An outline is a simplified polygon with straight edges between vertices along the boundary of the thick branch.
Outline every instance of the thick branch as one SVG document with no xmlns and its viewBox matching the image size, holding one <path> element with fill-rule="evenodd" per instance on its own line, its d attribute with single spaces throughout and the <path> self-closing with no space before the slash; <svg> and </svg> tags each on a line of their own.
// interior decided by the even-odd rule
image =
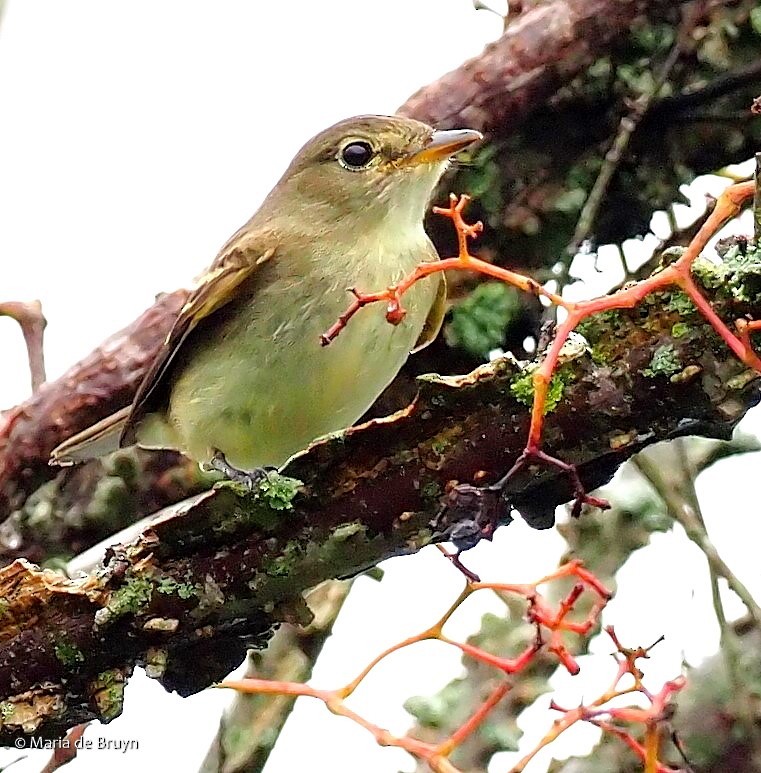
<svg viewBox="0 0 761 773">
<path fill-rule="evenodd" d="M 499 125 L 500 134 L 508 134 L 561 86 L 570 81 L 598 57 L 609 51 L 615 40 L 629 31 L 634 20 L 643 13 L 662 4 L 657 0 L 555 0 L 529 9 L 510 22 L 501 38 L 487 46 L 481 54 L 411 96 L 398 111 L 440 127 L 466 126 L 488 131 Z"/>
<path fill-rule="evenodd" d="M 59 734 L 72 725 L 95 717 L 107 722 L 120 712 L 122 686 L 135 663 L 148 663 L 150 675 L 186 695 L 220 678 L 243 658 L 245 643 L 262 646 L 274 624 L 309 620 L 300 594 L 324 579 L 350 576 L 387 557 L 413 552 L 434 541 L 444 540 L 450 527 L 472 521 L 485 505 L 474 486 L 497 479 L 523 450 L 527 426 L 530 376 L 506 359 L 459 378 L 423 377 L 417 400 L 406 410 L 319 442 L 289 464 L 283 473 L 302 482 L 298 489 L 289 478 L 273 477 L 259 494 L 251 495 L 233 484 L 222 485 L 148 527 L 134 543 L 108 551 L 101 569 L 82 580 L 68 581 L 19 561 L 0 571 L 0 596 L 4 601 L 0 626 L 0 740 L 6 743 L 22 733 Z M 587 486 L 600 485 L 629 455 L 658 440 L 692 432 L 726 438 L 745 411 L 761 397 L 761 377 L 743 368 L 679 292 L 658 293 L 635 310 L 605 313 L 584 328 L 593 351 L 570 354 L 555 378 L 556 407 L 546 418 L 545 450 L 577 464 Z M 761 263 L 744 254 L 734 264 L 729 253 L 721 267 L 700 263 L 698 275 L 719 312 L 729 320 L 748 314 L 761 318 L 761 299 L 755 291 L 761 281 Z M 551 525 L 555 507 L 570 497 L 569 481 L 555 469 L 528 468 L 509 482 L 508 499 L 536 527 Z M 510 520 L 509 507 L 490 501 L 504 523 Z"/>
<path fill-rule="evenodd" d="M 59 442 L 130 401 L 148 363 L 152 360 L 184 299 L 184 290 L 162 297 L 155 306 L 55 382 L 45 386 L 38 396 L 0 417 L 0 521 L 22 507 L 28 495 L 57 474 L 47 463 L 50 450 Z M 458 69 L 467 88 L 479 87 L 487 94 L 494 84 L 492 76 L 481 78 L 490 65 L 504 67 L 506 91 L 494 102 L 505 114 L 498 133 L 505 138 L 531 110 L 539 110 L 554 87 L 524 93 L 526 74 L 543 57 L 568 57 L 561 68 L 542 71 L 556 84 L 570 79 L 595 57 L 607 54 L 618 39 L 595 34 L 600 26 L 610 30 L 636 11 L 634 5 L 654 15 L 663 6 L 653 0 L 638 3 L 615 0 L 559 0 L 530 7 L 511 23 L 506 34 L 478 58 Z M 490 195 L 500 197 L 500 185 L 511 191 L 508 211 L 500 207 L 493 217 L 501 223 L 525 221 L 520 192 L 524 176 L 541 188 L 546 166 L 562 178 L 566 175 L 568 159 L 579 155 L 556 138 L 569 136 L 570 116 L 564 113 L 545 131 L 532 122 L 531 133 L 545 152 L 556 146 L 561 156 L 515 175 L 505 172 L 504 179 L 489 182 Z M 404 111 L 417 118 L 440 121 L 454 96 L 461 101 L 467 97 L 437 81 L 405 104 Z M 517 236 L 503 225 L 498 235 L 490 232 L 484 242 L 487 251 L 496 245 L 513 267 L 537 266 L 536 245 L 528 244 L 521 226 Z M 577 217 L 575 211 L 563 212 L 563 226 L 550 206 L 550 218 L 537 237 L 543 262 L 555 262 L 562 246 L 569 238 Z M 442 346 L 424 352 L 412 366 L 415 371 L 463 372 L 473 364 L 462 352 Z M 22 527 L 0 545 L 3 555 L 45 555 L 46 547 L 26 538 Z M 599 142 L 593 130 L 602 121 L 585 97 L 575 108 L 585 146 Z M 537 312 L 528 302 L 509 335 L 517 343 L 535 332 L 533 324 Z M 505 157 L 519 160 L 521 166 L 538 157 L 536 146 L 524 150 L 507 149 Z M 433 222 L 433 236 L 443 255 L 448 253 L 450 234 Z M 405 403 L 409 392 L 408 373 L 396 381 L 391 392 L 405 394 L 404 400 L 394 400 L 395 407 Z M 638 208 L 605 206 L 606 217 L 627 218 Z M 67 553 L 76 541 L 78 549 L 91 538 L 74 535 L 60 546 Z M 630 187 L 655 200 L 655 194 L 635 180 Z M 653 161 L 657 169 L 672 168 L 672 161 L 661 156 Z M 541 27 L 547 13 L 557 20 L 552 30 Z M 505 45 L 513 54 L 500 64 L 499 55 Z M 632 229 L 615 227 L 613 235 L 630 236 Z M 166 459 L 161 466 L 169 470 L 177 463 L 175 457 Z M 389 412 L 387 398 L 372 414 Z M 672 187 L 658 184 L 656 188 L 671 198 Z M 713 167 L 729 159 L 713 156 Z M 564 37 L 570 28 L 576 37 L 570 42 Z M 554 178 L 544 183 L 557 192 Z M 615 5 L 615 13 L 601 12 Z M 550 39 L 554 33 L 560 36 L 556 43 Z M 481 105 L 487 97 L 479 97 L 476 102 Z M 544 202 L 544 194 L 533 197 Z M 690 144 L 678 142 L 679 149 Z M 660 127 L 658 144 L 664 133 Z"/>
</svg>

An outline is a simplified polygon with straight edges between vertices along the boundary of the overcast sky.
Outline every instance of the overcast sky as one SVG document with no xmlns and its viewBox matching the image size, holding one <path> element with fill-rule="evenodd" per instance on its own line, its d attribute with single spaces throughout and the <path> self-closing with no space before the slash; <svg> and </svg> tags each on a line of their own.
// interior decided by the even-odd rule
<svg viewBox="0 0 761 773">
<path fill-rule="evenodd" d="M 347 0 L 161 0 L 8 0 L 0 31 L 0 255 L 1 299 L 41 299 L 49 322 L 46 351 L 51 379 L 149 306 L 156 293 L 186 285 L 211 259 L 228 236 L 250 216 L 300 145 L 317 131 L 343 117 L 363 112 L 392 112 L 410 93 L 478 52 L 501 31 L 499 18 L 473 9 L 470 0 L 386 0 L 370 3 Z M 656 682 L 676 675 L 685 649 L 697 660 L 717 646 L 716 630 L 705 610 L 709 593 L 701 556 L 677 533 L 657 536 L 626 567 L 638 579 L 623 590 L 609 618 L 633 645 L 647 643 L 665 632 L 669 638 L 649 667 Z M 346 682 L 381 648 L 430 624 L 460 591 L 461 577 L 433 550 L 389 562 L 383 583 L 360 578 L 316 671 L 314 684 L 330 687 Z M 210 691 L 185 701 L 170 695 L 139 673 L 128 691 L 124 716 L 107 727 L 92 726 L 85 737 L 140 741 L 139 752 L 84 752 L 67 771 L 195 770 L 216 730 L 218 712 L 229 696 Z M 379 773 L 412 768 L 408 757 L 398 751 L 378 748 L 367 734 L 315 703 L 300 702 L 267 769 L 267 773 L 313 769 L 342 773 Z M 361 690 L 354 707 L 400 734 L 410 723 L 400 704 L 412 694 L 433 692 L 458 673 L 459 655 L 439 643 L 420 644 L 410 658 L 399 656 Z M 527 582 L 554 567 L 564 546 L 555 531 L 534 532 L 516 522 L 471 559 L 484 578 Z M 28 390 L 25 354 L 19 333 L 9 320 L 0 320 L 0 349 L 3 353 L 0 407 L 22 401 Z M 753 586 L 757 564 L 729 541 L 724 547 Z M 486 609 L 500 610 L 498 602 L 480 596 L 470 603 L 469 626 Z M 726 496 L 706 516 L 721 521 L 733 509 Z M 30 773 L 42 766 L 38 755 L 11 770 Z M 468 625 L 455 619 L 451 635 L 467 636 Z M 739 502 L 751 496 L 741 481 L 733 486 Z M 586 696 L 594 691 L 592 668 L 585 670 Z M 589 741 L 595 734 L 583 728 L 575 736 Z M 641 597 L 653 600 L 643 611 Z"/>
</svg>

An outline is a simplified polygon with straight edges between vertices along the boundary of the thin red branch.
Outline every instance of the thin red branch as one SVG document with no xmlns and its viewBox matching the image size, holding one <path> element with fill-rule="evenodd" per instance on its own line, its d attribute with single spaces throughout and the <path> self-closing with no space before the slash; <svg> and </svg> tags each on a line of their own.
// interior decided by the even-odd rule
<svg viewBox="0 0 761 773">
<path fill-rule="evenodd" d="M 533 279 L 490 264 L 471 255 L 467 243 L 481 231 L 481 223 L 467 224 L 463 218 L 463 211 L 469 200 L 467 196 L 457 197 L 452 193 L 449 208 L 434 208 L 435 212 L 449 218 L 455 227 L 458 240 L 458 256 L 420 265 L 399 283 L 383 291 L 367 294 L 352 290 L 356 298 L 347 310 L 322 337 L 322 344 L 327 345 L 343 330 L 353 315 L 366 305 L 382 301 L 388 302 L 387 319 L 397 325 L 405 315 L 402 299 L 406 291 L 419 280 L 434 273 L 452 269 L 476 271 L 501 280 L 519 289 L 547 299 L 566 311 L 566 317 L 558 324 L 553 339 L 533 377 L 534 394 L 528 438 L 523 452 L 506 475 L 490 487 L 501 490 L 510 479 L 532 461 L 559 468 L 569 475 L 573 484 L 575 499 L 572 513 L 578 516 L 584 504 L 607 508 L 606 501 L 586 495 L 575 466 L 542 452 L 541 443 L 547 395 L 564 346 L 570 335 L 583 320 L 606 310 L 632 308 L 653 292 L 675 286 L 686 293 L 699 311 L 740 361 L 761 373 L 761 360 L 754 350 L 750 338 L 751 332 L 759 329 L 758 323 L 741 320 L 737 324 L 738 334 L 733 333 L 702 294 L 691 276 L 692 264 L 722 225 L 740 212 L 743 205 L 755 194 L 755 182 L 747 181 L 729 186 L 719 197 L 714 208 L 678 260 L 649 277 L 605 296 L 589 300 L 570 302 L 544 288 Z M 461 567 L 458 554 L 448 557 Z M 474 575 L 466 570 L 466 576 L 474 580 Z"/>
<path fill-rule="evenodd" d="M 437 773 L 458 773 L 448 758 L 455 749 L 475 732 L 489 713 L 504 697 L 513 685 L 510 681 L 501 681 L 467 720 L 445 740 L 436 745 L 423 742 L 409 736 L 397 737 L 348 708 L 345 702 L 374 667 L 390 654 L 421 641 L 435 639 L 456 647 L 471 657 L 511 675 L 520 673 L 531 664 L 535 656 L 545 645 L 544 628 L 550 632 L 548 650 L 554 653 L 560 662 L 566 664 L 572 657 L 559 637 L 560 631 L 573 631 L 580 625 L 567 620 L 582 594 L 588 590 L 597 597 L 589 617 L 590 625 L 597 620 L 611 593 L 576 560 L 532 584 L 468 583 L 455 601 L 432 626 L 388 648 L 377 656 L 347 685 L 334 690 L 321 690 L 301 683 L 252 679 L 224 682 L 221 686 L 249 693 L 311 697 L 322 701 L 331 712 L 348 718 L 369 731 L 380 745 L 402 748 L 428 764 L 429 768 Z M 445 636 L 442 629 L 451 616 L 472 593 L 482 589 L 497 590 L 511 593 L 526 599 L 528 606 L 527 619 L 536 626 L 536 636 L 531 644 L 515 658 L 497 656 L 471 644 L 458 642 Z M 574 576 L 578 581 L 557 609 L 553 609 L 539 591 L 537 587 L 553 580 Z"/>
</svg>

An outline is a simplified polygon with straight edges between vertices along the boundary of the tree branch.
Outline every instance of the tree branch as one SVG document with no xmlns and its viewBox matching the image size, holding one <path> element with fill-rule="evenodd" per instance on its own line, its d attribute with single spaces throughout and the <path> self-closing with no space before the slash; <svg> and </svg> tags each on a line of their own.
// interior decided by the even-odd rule
<svg viewBox="0 0 761 773">
<path fill-rule="evenodd" d="M 484 504 L 476 486 L 496 480 L 522 452 L 529 420 L 525 391 L 527 373 L 505 358 L 459 378 L 422 377 L 418 399 L 406 409 L 386 419 L 372 421 L 316 443 L 293 461 L 254 496 L 234 484 L 223 484 L 149 526 L 134 543 L 109 549 L 100 568 L 81 580 L 68 580 L 20 560 L 0 571 L 0 599 L 4 600 L 0 625 L 0 743 L 28 733 L 55 735 L 94 717 L 106 722 L 120 713 L 122 688 L 136 662 L 149 665 L 148 672 L 169 688 L 189 695 L 218 679 L 242 660 L 246 645 L 262 646 L 277 623 L 309 621 L 301 593 L 325 579 L 351 576 L 390 556 L 409 553 L 446 538 L 451 528 L 477 518 Z M 656 292 L 640 307 L 594 317 L 584 330 L 593 350 L 570 355 L 556 375 L 560 402 L 546 418 L 545 450 L 575 463 L 586 486 L 600 486 L 627 457 L 657 440 L 691 432 L 726 438 L 747 409 L 761 398 L 761 376 L 744 368 L 677 291 Z M 761 318 L 761 298 L 750 289 L 761 285 L 761 264 L 744 258 L 737 263 L 742 276 L 724 282 L 731 263 L 700 265 L 699 278 L 717 311 L 730 321 L 748 313 Z M 529 467 L 509 482 L 508 500 L 534 527 L 549 527 L 556 507 L 571 497 L 570 483 L 560 470 Z M 512 518 L 508 504 L 492 502 L 502 523 Z"/>
<path fill-rule="evenodd" d="M 488 45 L 482 53 L 414 94 L 400 107 L 399 112 L 442 128 L 467 126 L 487 132 L 498 126 L 500 134 L 509 134 L 562 85 L 570 81 L 596 59 L 608 51 L 617 39 L 628 32 L 637 17 L 662 5 L 658 0 L 554 0 L 528 9 L 510 21 L 504 34 L 496 41 Z"/>
<path fill-rule="evenodd" d="M 66 438 L 126 405 L 130 402 L 141 379 L 187 298 L 187 290 L 178 290 L 173 293 L 160 296 L 156 303 L 130 325 L 114 334 L 87 357 L 75 365 L 57 381 L 45 384 L 26 402 L 4 413 L 0 420 L 0 517 L 5 517 L 23 502 L 27 495 L 59 472 L 47 464 L 52 449 Z"/>
<path fill-rule="evenodd" d="M 27 350 L 29 368 L 31 379 L 32 393 L 36 392 L 46 379 L 45 372 L 43 340 L 44 332 L 47 322 L 42 313 L 40 301 L 24 302 L 17 302 L 9 301 L 0 303 L 0 316 L 6 316 L 15 320 L 20 326 Z"/>
</svg>

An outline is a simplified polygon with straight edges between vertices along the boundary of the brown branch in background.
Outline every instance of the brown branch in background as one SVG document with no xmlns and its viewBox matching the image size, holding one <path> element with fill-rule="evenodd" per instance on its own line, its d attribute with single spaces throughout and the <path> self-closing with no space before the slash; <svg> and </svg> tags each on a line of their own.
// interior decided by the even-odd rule
<svg viewBox="0 0 761 773">
<path fill-rule="evenodd" d="M 697 473 L 688 456 L 682 439 L 660 449 L 652 449 L 649 454 L 635 456 L 632 462 L 656 492 L 667 508 L 670 516 L 683 527 L 688 538 L 700 548 L 706 558 L 710 574 L 714 609 L 721 631 L 721 650 L 726 662 L 728 680 L 733 684 L 737 715 L 756 754 L 761 753 L 761 731 L 756 722 L 755 696 L 747 686 L 741 662 L 741 639 L 727 620 L 719 593 L 718 578 L 722 577 L 745 605 L 752 624 L 761 631 L 761 610 L 752 595 L 721 557 L 709 538 L 695 487 Z"/>
<path fill-rule="evenodd" d="M 29 368 L 31 377 L 32 392 L 36 393 L 39 388 L 46 380 L 45 371 L 43 342 L 44 332 L 47 322 L 42 313 L 40 301 L 22 302 L 7 301 L 0 304 L 0 316 L 4 316 L 14 319 L 21 328 L 27 350 Z"/>
<path fill-rule="evenodd" d="M 751 85 L 761 79 L 761 59 L 737 69 L 718 76 L 708 83 L 697 88 L 690 89 L 674 95 L 664 97 L 656 101 L 652 108 L 652 112 L 657 115 L 680 112 L 697 106 L 701 106 L 717 98 L 731 93 L 747 85 Z"/>
<path fill-rule="evenodd" d="M 495 124 L 488 144 L 457 171 L 447 188 L 472 192 L 478 208 L 475 215 L 487 224 L 478 250 L 496 264 L 530 272 L 542 282 L 557 278 L 549 268 L 568 260 L 562 249 L 573 240 L 580 212 L 599 173 L 602 155 L 612 146 L 622 117 L 628 112 L 626 98 L 648 91 L 658 74 L 658 65 L 676 38 L 679 9 L 675 3 L 653 5 L 589 67 L 527 113 L 504 125 Z M 699 174 L 712 173 L 721 166 L 746 160 L 757 150 L 760 120 L 746 112 L 760 79 L 759 41 L 748 18 L 750 3 L 745 0 L 722 0 L 715 2 L 690 2 L 686 10 L 694 27 L 662 93 L 679 95 L 699 93 L 705 116 L 718 116 L 697 125 L 686 118 L 690 111 L 658 108 L 667 96 L 655 99 L 632 137 L 607 190 L 589 236 L 598 244 L 618 243 L 647 234 L 653 212 L 666 209 L 680 199 L 680 187 Z M 432 235 L 443 254 L 452 251 L 452 247 L 429 220 Z M 728 72 L 743 75 L 723 80 L 717 91 L 700 91 Z M 538 325 L 510 343 L 518 357 L 520 342 L 528 335 L 536 337 Z M 723 117 L 744 110 L 743 119 L 729 126 Z"/>
<path fill-rule="evenodd" d="M 530 419 L 531 373 L 503 358 L 460 378 L 424 377 L 417 400 L 406 410 L 320 441 L 290 463 L 254 495 L 229 482 L 152 523 L 134 543 L 108 549 L 101 568 L 74 582 L 18 561 L 0 571 L 0 596 L 5 602 L 0 622 L 0 706 L 0 743 L 28 734 L 55 735 L 93 717 L 107 722 L 121 712 L 123 685 L 138 662 L 167 687 L 189 695 L 223 676 L 243 660 L 246 645 L 262 647 L 275 624 L 310 620 L 301 593 L 325 579 L 351 576 L 388 557 L 412 552 L 479 522 L 484 505 L 496 508 L 500 521 L 509 522 L 513 506 L 536 528 L 552 525 L 556 506 L 574 495 L 562 470 L 529 466 L 510 479 L 499 501 L 472 495 L 497 478 L 521 456 Z M 658 440 L 686 433 L 727 437 L 749 406 L 759 401 L 761 378 L 743 366 L 714 335 L 702 316 L 668 291 L 657 292 L 643 306 L 609 313 L 584 332 L 596 352 L 567 353 L 555 384 L 557 402 L 545 418 L 544 449 L 573 461 L 585 486 L 600 486 L 626 458 Z M 736 283 L 718 284 L 704 275 L 707 295 L 721 316 L 732 320 L 745 313 L 761 319 L 761 297 L 750 303 L 726 294 Z M 743 261 L 743 287 L 747 290 L 761 271 L 757 263 Z"/>
<path fill-rule="evenodd" d="M 294 705 L 295 696 L 261 696 L 238 693 L 221 718 L 219 729 L 201 766 L 200 773 L 260 773 Z M 281 625 L 263 651 L 249 653 L 245 678 L 270 679 L 278 681 L 307 682 L 311 677 L 314 665 L 350 590 L 351 582 L 333 580 L 320 584 L 306 595 L 305 600 L 315 619 L 304 627 L 291 624 Z"/>
<path fill-rule="evenodd" d="M 603 164 L 581 211 L 573 237 L 567 248 L 569 255 L 575 255 L 584 241 L 588 238 L 603 202 L 608 187 L 628 147 L 634 133 L 666 82 L 682 51 L 682 44 L 686 31 L 680 31 L 677 41 L 672 47 L 657 75 L 651 87 L 636 98 L 629 111 L 620 121 L 619 127 L 611 146 L 605 155 Z"/>
<path fill-rule="evenodd" d="M 761 183 L 756 189 L 756 194 L 753 200 L 753 232 L 756 239 L 756 244 L 761 244 Z M 761 181 L 761 153 L 756 153 L 756 179 Z"/>
<path fill-rule="evenodd" d="M 55 382 L 44 384 L 31 399 L 4 414 L 0 420 L 0 514 L 5 516 L 43 482 L 55 476 L 57 471 L 49 467 L 48 458 L 53 448 L 71 435 L 130 403 L 138 384 L 169 330 L 187 297 L 187 291 L 179 290 L 160 297 L 154 305 L 128 326 L 114 334 L 87 357 L 75 365 Z"/>
<path fill-rule="evenodd" d="M 399 109 L 400 113 L 442 128 L 465 126 L 488 132 L 498 127 L 501 135 L 510 133 L 563 84 L 571 80 L 608 49 L 618 37 L 628 32 L 635 19 L 649 9 L 658 5 L 658 0 L 552 0 L 539 6 L 529 8 L 510 20 L 505 33 L 478 56 L 412 95 Z"/>
</svg>

